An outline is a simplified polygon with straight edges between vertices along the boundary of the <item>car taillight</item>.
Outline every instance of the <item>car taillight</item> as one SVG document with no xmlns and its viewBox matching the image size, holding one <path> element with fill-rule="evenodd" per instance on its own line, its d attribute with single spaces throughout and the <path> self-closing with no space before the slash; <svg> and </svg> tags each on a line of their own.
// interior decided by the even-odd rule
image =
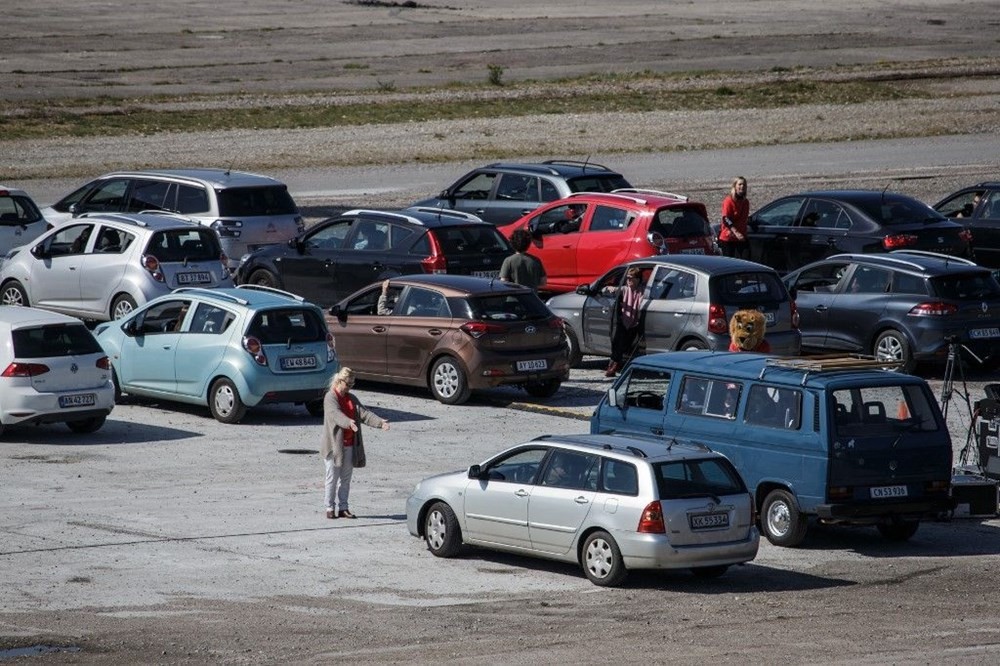
<svg viewBox="0 0 1000 666">
<path fill-rule="evenodd" d="M 708 320 L 708 329 L 711 333 L 720 334 L 727 334 L 729 329 L 729 324 L 724 306 L 714 304 L 710 304 Z"/>
<path fill-rule="evenodd" d="M 164 276 L 160 268 L 159 260 L 153 255 L 147 254 L 142 256 L 141 261 L 142 267 L 150 273 L 154 280 L 161 282 L 165 282 Z"/>
<path fill-rule="evenodd" d="M 971 243 L 973 239 L 973 233 L 968 229 L 962 229 L 958 235 L 960 239 L 967 243 Z"/>
<path fill-rule="evenodd" d="M 907 315 L 912 316 L 946 316 L 954 314 L 958 311 L 957 306 L 948 303 L 940 302 L 928 302 L 918 304 L 911 308 Z"/>
<path fill-rule="evenodd" d="M 250 336 L 245 336 L 242 341 L 242 345 L 245 350 L 250 353 L 254 360 L 258 365 L 265 366 L 267 365 L 267 358 L 261 343 L 257 338 Z"/>
<path fill-rule="evenodd" d="M 790 300 L 791 325 L 793 329 L 799 329 L 799 314 L 797 311 L 797 306 L 795 300 Z"/>
<path fill-rule="evenodd" d="M 334 362 L 336 358 L 335 349 L 335 340 L 333 335 L 328 332 L 326 338 L 327 343 L 328 347 L 328 351 L 327 362 L 330 363 Z"/>
<path fill-rule="evenodd" d="M 470 321 L 460 326 L 460 330 L 477 339 L 489 333 L 502 333 L 508 330 L 504 326 L 496 324 L 478 321 Z"/>
<path fill-rule="evenodd" d="M 429 232 L 428 237 L 430 242 L 431 250 L 429 255 L 420 261 L 422 270 L 426 273 L 447 273 L 447 263 L 440 246 L 434 234 Z"/>
<path fill-rule="evenodd" d="M 228 257 L 223 251 L 220 255 L 220 263 L 223 271 L 221 274 L 224 278 L 228 274 L 229 270 L 228 263 Z"/>
<path fill-rule="evenodd" d="M 11 362 L 0 376 L 7 377 L 34 377 L 49 372 L 49 367 L 43 364 L 35 363 L 27 363 Z"/>
<path fill-rule="evenodd" d="M 666 532 L 662 509 L 659 501 L 653 501 L 648 504 L 643 511 L 636 531 L 640 533 L 659 534 L 665 534 Z"/>
<path fill-rule="evenodd" d="M 849 501 L 852 497 L 853 492 L 851 487 L 831 486 L 827 488 L 827 500 L 830 502 L 844 502 Z"/>
<path fill-rule="evenodd" d="M 549 319 L 546 325 L 550 328 L 564 330 L 566 325 L 565 324 L 565 320 L 559 317 L 554 317 Z"/>
<path fill-rule="evenodd" d="M 887 251 L 895 249 L 904 248 L 908 246 L 915 245 L 918 241 L 918 236 L 911 234 L 893 234 L 884 237 L 882 242 L 883 246 Z"/>
<path fill-rule="evenodd" d="M 108 356 L 103 356 L 96 361 L 96 367 L 100 369 L 107 370 L 111 370 L 111 365 Z"/>
</svg>

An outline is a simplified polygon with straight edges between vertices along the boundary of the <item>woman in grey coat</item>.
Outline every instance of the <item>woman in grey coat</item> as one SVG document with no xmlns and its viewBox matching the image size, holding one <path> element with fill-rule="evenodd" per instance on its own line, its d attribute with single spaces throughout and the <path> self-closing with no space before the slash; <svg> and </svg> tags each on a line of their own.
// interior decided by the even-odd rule
<svg viewBox="0 0 1000 666">
<path fill-rule="evenodd" d="M 320 454 L 325 464 L 325 505 L 327 518 L 357 518 L 349 509 L 349 494 L 354 465 L 355 446 L 363 444 L 360 423 L 389 431 L 389 422 L 365 408 L 350 390 L 354 384 L 354 373 L 350 368 L 342 367 L 331 380 L 330 389 L 324 397 L 324 423 Z M 340 510 L 336 512 L 335 500 Z"/>
</svg>

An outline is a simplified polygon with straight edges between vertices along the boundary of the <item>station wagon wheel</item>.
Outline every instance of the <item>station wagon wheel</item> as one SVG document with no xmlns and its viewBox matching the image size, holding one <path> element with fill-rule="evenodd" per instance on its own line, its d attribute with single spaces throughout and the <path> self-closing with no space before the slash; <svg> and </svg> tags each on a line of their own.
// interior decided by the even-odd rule
<svg viewBox="0 0 1000 666">
<path fill-rule="evenodd" d="M 569 353 L 568 361 L 571 368 L 579 368 L 582 363 L 582 353 L 579 342 L 574 332 L 567 325 L 565 329 L 566 342 Z"/>
<path fill-rule="evenodd" d="M 694 576 L 704 579 L 712 579 L 720 577 L 728 570 L 729 566 L 727 565 L 719 565 L 715 566 L 697 567 L 691 570 Z"/>
<path fill-rule="evenodd" d="M 470 394 L 467 378 L 457 360 L 450 356 L 443 356 L 434 363 L 430 376 L 430 389 L 436 399 L 445 404 L 461 404 L 467 401 Z"/>
<path fill-rule="evenodd" d="M 220 422 L 231 424 L 238 423 L 246 413 L 246 407 L 239 395 L 237 388 L 230 379 L 222 378 L 213 383 L 209 395 L 209 406 L 213 417 Z"/>
<path fill-rule="evenodd" d="M 597 586 L 618 586 L 625 580 L 627 573 L 619 548 L 613 538 L 607 533 L 603 531 L 596 531 L 588 536 L 583 545 L 581 552 L 581 565 L 589 580 Z"/>
<path fill-rule="evenodd" d="M 910 352 L 910 346 L 905 336 L 900 332 L 892 329 L 881 332 L 875 341 L 873 349 L 873 355 L 877 360 L 892 361 L 902 361 L 903 365 L 897 369 L 901 372 L 908 373 L 912 371 L 915 365 Z"/>
<path fill-rule="evenodd" d="M 12 281 L 5 284 L 0 295 L 0 304 L 5 305 L 29 307 L 29 302 L 27 294 L 22 284 L 17 281 Z"/>
<path fill-rule="evenodd" d="M 561 385 L 561 380 L 557 379 L 544 380 L 529 382 L 525 384 L 525 389 L 528 394 L 534 397 L 541 398 L 548 398 L 553 396 L 557 392 Z"/>
<path fill-rule="evenodd" d="M 136 303 L 134 299 L 127 294 L 121 294 L 114 299 L 112 304 L 110 313 L 113 320 L 120 319 L 130 314 L 136 307 Z"/>
<path fill-rule="evenodd" d="M 761 512 L 761 527 L 766 538 L 774 545 L 786 547 L 793 547 L 799 545 L 805 537 L 807 526 L 807 519 L 799 510 L 793 497 L 787 490 L 777 489 L 770 492 L 765 498 Z"/>
<path fill-rule="evenodd" d="M 919 521 L 907 520 L 895 520 L 886 524 L 878 524 L 877 529 L 883 537 L 891 541 L 903 542 L 909 540 L 917 531 L 919 527 Z"/>
<path fill-rule="evenodd" d="M 263 286 L 267 287 L 278 288 L 279 286 L 277 277 L 270 271 L 264 268 L 255 270 L 251 273 L 247 280 L 247 284 Z"/>
<path fill-rule="evenodd" d="M 93 433 L 102 427 L 106 420 L 105 416 L 100 416 L 79 420 L 66 422 L 66 424 L 71 431 L 75 433 L 82 434 Z"/>
<path fill-rule="evenodd" d="M 428 511 L 425 518 L 424 535 L 428 548 L 433 555 L 444 558 L 454 556 L 460 551 L 462 544 L 461 530 L 458 524 L 458 520 L 450 506 L 443 502 L 436 502 Z"/>
</svg>

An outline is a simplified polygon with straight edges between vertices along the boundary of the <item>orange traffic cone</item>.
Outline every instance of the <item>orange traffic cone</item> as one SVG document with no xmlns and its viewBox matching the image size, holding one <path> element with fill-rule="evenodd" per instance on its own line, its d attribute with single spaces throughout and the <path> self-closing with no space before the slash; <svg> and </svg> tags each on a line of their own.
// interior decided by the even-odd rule
<svg viewBox="0 0 1000 666">
<path fill-rule="evenodd" d="M 910 418 L 910 414 L 905 400 L 899 400 L 896 419 L 901 420 L 905 420 Z"/>
</svg>

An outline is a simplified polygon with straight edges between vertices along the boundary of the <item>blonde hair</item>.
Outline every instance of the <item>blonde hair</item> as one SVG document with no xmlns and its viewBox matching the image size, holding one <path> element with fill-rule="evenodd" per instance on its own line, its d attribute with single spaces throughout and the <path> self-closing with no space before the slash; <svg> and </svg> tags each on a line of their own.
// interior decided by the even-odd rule
<svg viewBox="0 0 1000 666">
<path fill-rule="evenodd" d="M 742 176 L 738 176 L 733 180 L 730 191 L 731 196 L 736 197 L 736 187 L 738 183 L 743 182 L 746 186 L 746 178 Z"/>
<path fill-rule="evenodd" d="M 355 381 L 355 375 L 353 370 L 348 367 L 341 367 L 337 373 L 332 377 L 329 386 L 330 390 L 333 390 L 334 386 L 339 382 L 343 382 L 348 389 L 352 388 Z"/>
</svg>

